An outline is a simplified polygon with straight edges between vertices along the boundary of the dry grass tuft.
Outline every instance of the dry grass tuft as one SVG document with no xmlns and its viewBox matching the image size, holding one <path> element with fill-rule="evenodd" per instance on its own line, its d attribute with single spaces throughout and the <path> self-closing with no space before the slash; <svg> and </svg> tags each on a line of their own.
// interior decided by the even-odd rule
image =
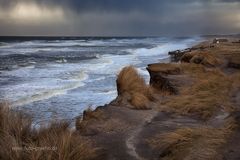
<svg viewBox="0 0 240 160">
<path fill-rule="evenodd" d="M 218 129 L 206 127 L 202 127 L 204 128 L 184 128 L 178 129 L 172 132 L 158 135 L 153 138 L 149 139 L 148 141 L 151 147 L 155 149 L 160 151 L 160 159 L 167 160 L 176 160 L 181 159 L 190 160 L 194 159 L 199 160 L 209 160 L 216 159 L 218 156 L 218 150 L 222 145 L 226 143 L 226 140 L 231 132 L 230 130 L 222 129 Z"/>
<path fill-rule="evenodd" d="M 136 109 L 146 109 L 147 105 L 148 107 L 149 100 L 146 96 L 141 93 L 138 93 L 136 92 L 132 94 L 132 98 L 131 98 L 130 102 L 135 108 Z"/>
<path fill-rule="evenodd" d="M 188 74 L 192 76 L 195 76 L 196 78 L 197 75 L 206 73 L 206 70 L 203 65 L 199 64 L 192 64 L 186 63 L 182 63 L 180 66 L 181 70 L 186 74 Z"/>
<path fill-rule="evenodd" d="M 181 57 L 181 62 L 191 63 L 200 64 L 205 65 L 203 66 L 213 67 L 218 65 L 221 64 L 220 60 L 216 58 L 217 57 L 213 55 L 213 54 L 209 52 L 210 53 L 195 51 L 197 52 L 189 52 L 185 54 Z"/>
<path fill-rule="evenodd" d="M 220 60 L 215 57 L 217 56 L 215 56 L 210 53 L 203 52 L 205 53 L 202 53 L 199 55 L 204 57 L 202 62 L 201 63 L 202 65 L 207 66 L 216 66 L 222 63 L 221 62 Z"/>
<path fill-rule="evenodd" d="M 124 99 L 126 99 L 133 105 L 134 109 L 149 109 L 149 107 L 148 105 L 150 101 L 154 101 L 152 100 L 154 99 L 152 95 L 151 88 L 147 85 L 145 83 L 144 79 L 139 75 L 134 67 L 130 66 L 126 67 L 124 67 L 117 77 L 117 85 L 118 97 L 124 97 Z"/>
<path fill-rule="evenodd" d="M 145 83 L 144 79 L 137 73 L 136 69 L 132 66 L 127 66 L 129 67 L 124 67 L 119 74 L 117 78 L 117 86 L 118 94 L 120 95 L 125 93 L 126 92 L 143 92 L 147 92 L 147 85 Z"/>
<path fill-rule="evenodd" d="M 231 104 L 229 98 L 229 92 L 231 89 L 232 82 L 230 78 L 226 76 L 220 71 L 215 69 L 210 71 L 205 71 L 201 66 L 193 64 L 183 66 L 184 71 L 194 77 L 195 77 L 196 81 L 193 85 L 181 90 L 181 94 L 175 97 L 170 100 L 163 102 L 164 105 L 163 110 L 167 111 L 171 111 L 182 114 L 196 114 L 201 116 L 201 118 L 205 119 L 209 118 L 216 113 L 220 109 L 231 110 Z"/>
<path fill-rule="evenodd" d="M 36 129 L 31 128 L 33 125 L 31 119 L 23 114 L 9 109 L 8 105 L 2 103 L 0 106 L 0 159 L 19 160 L 52 160 L 56 159 L 77 160 L 85 160 L 96 159 L 98 150 L 91 145 L 90 141 L 85 139 L 79 135 L 70 130 L 69 123 L 65 122 L 55 122 L 47 126 Z"/>
</svg>

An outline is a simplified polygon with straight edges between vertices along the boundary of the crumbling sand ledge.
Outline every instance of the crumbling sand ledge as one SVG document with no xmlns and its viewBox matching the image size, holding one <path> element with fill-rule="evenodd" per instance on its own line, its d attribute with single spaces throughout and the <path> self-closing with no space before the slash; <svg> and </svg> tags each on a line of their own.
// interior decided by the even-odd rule
<svg viewBox="0 0 240 160">
<path fill-rule="evenodd" d="M 173 51 L 171 53 L 177 62 L 165 64 L 161 63 L 151 64 L 147 67 L 151 78 L 149 84 L 145 84 L 134 68 L 130 67 L 124 68 L 117 78 L 118 97 L 109 104 L 104 106 L 99 107 L 95 110 L 86 110 L 82 116 L 76 120 L 76 130 L 73 135 L 77 135 L 81 141 L 87 141 L 90 145 L 78 149 L 84 153 L 84 157 L 76 157 L 68 159 L 127 160 L 153 160 L 157 159 L 170 160 L 214 160 L 231 160 L 240 159 L 240 130 L 239 126 L 240 116 L 240 73 L 239 68 L 240 46 L 239 39 L 228 39 L 227 42 L 212 43 L 213 41 L 209 40 L 191 48 L 176 56 Z M 59 159 L 56 154 L 52 154 L 54 159 Z M 63 129 L 62 132 L 69 134 L 68 130 Z M 91 145 L 94 152 L 89 152 Z"/>
</svg>

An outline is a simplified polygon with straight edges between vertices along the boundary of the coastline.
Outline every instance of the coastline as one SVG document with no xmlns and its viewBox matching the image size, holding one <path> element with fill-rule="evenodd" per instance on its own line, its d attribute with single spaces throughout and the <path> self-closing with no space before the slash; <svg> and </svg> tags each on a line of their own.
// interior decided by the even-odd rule
<svg viewBox="0 0 240 160">
<path fill-rule="evenodd" d="M 182 158 L 187 157 L 197 158 L 201 154 L 203 159 L 209 159 L 227 157 L 227 159 L 234 159 L 234 157 L 239 156 L 237 149 L 239 147 L 239 143 L 232 142 L 233 135 L 238 138 L 240 137 L 237 120 L 239 119 L 239 100 L 230 106 L 225 101 L 232 103 L 232 96 L 239 98 L 239 91 L 236 91 L 239 87 L 239 76 L 237 67 L 230 67 L 237 65 L 232 65 L 231 57 L 239 54 L 240 49 L 239 45 L 234 38 L 228 38 L 228 42 L 220 43 L 213 43 L 213 38 L 209 39 L 194 46 L 188 50 L 184 50 L 183 56 L 188 56 L 189 53 L 194 55 L 187 61 L 183 57 L 182 62 L 177 62 L 149 64 L 147 68 L 150 75 L 149 83 L 154 89 L 154 95 L 157 100 L 151 103 L 151 109 L 143 110 L 133 110 L 131 106 L 119 104 L 114 101 L 107 105 L 99 107 L 96 110 L 85 112 L 83 116 L 83 121 L 76 123 L 78 129 L 83 135 L 91 137 L 100 144 L 107 150 L 107 160 L 113 157 L 121 159 L 155 159 L 160 156 L 163 159 L 178 157 Z M 191 152 L 185 153 L 189 147 L 197 147 L 195 151 L 197 154 Z M 199 147 L 203 145 L 207 145 L 205 153 Z M 185 140 L 181 141 L 182 138 L 189 138 L 189 144 L 185 144 Z M 89 118 L 89 114 L 97 115 L 101 113 L 100 120 L 98 116 L 91 116 L 94 118 Z M 175 147 L 180 146 L 180 150 L 184 153 L 178 153 Z M 225 98 L 226 95 L 231 96 L 230 100 Z M 198 146 L 197 141 L 204 141 Z M 82 126 L 82 122 L 87 123 L 87 125 Z M 200 139 L 190 139 L 196 136 Z M 180 107 L 177 103 L 181 105 L 187 105 Z M 228 54 L 222 53 L 228 51 Z M 216 93 L 220 95 L 215 97 Z M 237 146 L 235 150 L 233 146 Z M 111 141 L 106 144 L 106 141 Z M 230 95 L 225 93 L 231 93 Z"/>
<path fill-rule="evenodd" d="M 90 106 L 94 108 L 100 105 L 104 105 L 114 99 L 117 95 L 115 81 L 116 75 L 123 66 L 127 66 L 131 64 L 137 67 L 138 71 L 147 79 L 149 79 L 149 75 L 145 68 L 149 63 L 161 60 L 166 57 L 168 57 L 167 52 L 172 49 L 182 49 L 198 42 L 200 38 L 196 37 L 176 38 L 146 38 L 134 39 L 130 38 L 124 39 L 117 39 L 109 38 L 105 40 L 100 39 L 92 40 L 85 40 L 79 39 L 72 41 L 58 40 L 60 41 L 34 41 L 13 43 L 9 42 L 7 46 L 0 49 L 4 56 L 0 56 L 1 83 L 0 92 L 0 100 L 6 100 L 19 110 L 23 110 L 27 113 L 31 114 L 37 121 L 51 121 L 52 118 L 65 119 L 71 119 L 77 116 Z M 90 59 L 85 60 L 86 56 Z"/>
<path fill-rule="evenodd" d="M 238 41 L 231 39 L 226 42 L 214 43 L 212 38 L 188 49 L 179 52 L 185 52 L 175 59 L 179 62 L 149 64 L 147 67 L 150 77 L 149 84 L 143 84 L 137 72 L 134 78 L 135 70 L 128 67 L 117 79 L 118 97 L 107 105 L 98 107 L 94 110 L 88 110 L 84 111 L 83 115 L 76 120 L 76 129 L 75 134 L 87 140 L 92 143 L 94 147 L 100 148 L 95 157 L 85 159 L 167 159 L 217 159 L 226 158 L 229 160 L 239 156 L 238 149 L 240 145 L 235 139 L 240 139 L 239 122 L 240 110 L 239 112 L 240 82 L 239 66 L 240 48 L 240 43 L 231 43 Z M 141 99 L 135 98 L 140 96 Z M 134 94 L 131 90 L 135 90 Z"/>
</svg>

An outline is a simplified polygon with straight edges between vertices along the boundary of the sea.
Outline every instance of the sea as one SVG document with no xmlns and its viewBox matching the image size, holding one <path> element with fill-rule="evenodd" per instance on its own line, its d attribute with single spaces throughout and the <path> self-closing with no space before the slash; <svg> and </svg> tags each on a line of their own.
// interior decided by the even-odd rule
<svg viewBox="0 0 240 160">
<path fill-rule="evenodd" d="M 102 106 L 109 103 L 117 96 L 116 83 L 116 77 L 122 68 L 132 64 L 145 79 L 147 84 L 149 80 L 149 75 L 146 69 L 147 65 L 151 63 L 164 62 L 168 63 L 170 60 L 168 53 L 169 51 L 188 48 L 202 41 L 203 37 L 180 37 L 176 38 L 162 37 L 0 37 L 0 101 L 6 101 L 10 104 L 11 108 L 22 111 L 32 116 L 35 122 L 46 122 L 59 119 L 69 120 L 81 115 L 83 111 L 89 107 L 93 109 L 98 106 Z"/>
</svg>

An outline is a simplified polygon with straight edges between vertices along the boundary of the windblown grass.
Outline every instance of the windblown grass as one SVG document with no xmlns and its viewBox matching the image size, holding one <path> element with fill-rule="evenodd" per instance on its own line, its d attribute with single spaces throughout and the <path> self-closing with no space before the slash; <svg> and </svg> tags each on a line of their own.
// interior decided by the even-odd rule
<svg viewBox="0 0 240 160">
<path fill-rule="evenodd" d="M 134 109 L 147 109 L 149 108 L 148 103 L 153 100 L 153 98 L 150 87 L 147 85 L 145 83 L 144 79 L 139 75 L 134 67 L 130 66 L 127 67 L 123 68 L 121 72 L 119 74 L 117 78 L 117 85 L 118 97 L 121 97 L 128 100 L 132 105 Z"/>
<path fill-rule="evenodd" d="M 182 89 L 180 95 L 174 97 L 170 100 L 163 102 L 164 105 L 163 110 L 171 111 L 182 114 L 195 114 L 200 115 L 201 118 L 205 119 L 209 118 L 216 113 L 219 109 L 223 109 L 230 110 L 231 108 L 231 104 L 229 98 L 229 92 L 231 88 L 232 82 L 230 78 L 226 76 L 219 70 L 215 69 L 208 71 L 204 70 L 204 69 L 201 65 L 189 64 L 188 65 L 184 64 L 182 67 L 184 72 L 195 78 L 195 82 L 192 86 Z"/>
<path fill-rule="evenodd" d="M 135 93 L 132 94 L 131 97 L 132 95 L 130 102 L 133 106 L 135 106 L 136 109 L 147 109 L 148 107 L 147 108 L 149 101 L 148 96 L 147 98 L 144 94 L 135 92 Z"/>
<path fill-rule="evenodd" d="M 0 159 L 17 160 L 52 160 L 56 159 L 77 160 L 85 160 L 96 159 L 97 155 L 97 148 L 94 148 L 90 142 L 71 130 L 68 122 L 55 122 L 47 126 L 36 129 L 32 128 L 33 124 L 30 118 L 21 113 L 14 111 L 10 110 L 7 104 L 1 104 L 0 107 Z"/>
<path fill-rule="evenodd" d="M 225 129 L 226 128 L 220 129 L 205 127 L 200 128 L 181 128 L 169 133 L 160 134 L 148 140 L 150 146 L 155 149 L 160 151 L 160 159 L 165 160 L 178 160 L 182 159 L 191 160 L 193 159 L 198 160 L 211 160 L 219 158 L 218 150 L 221 146 L 225 144 L 229 134 L 231 133 L 231 130 Z"/>
<path fill-rule="evenodd" d="M 205 66 L 213 67 L 218 65 L 221 64 L 220 60 L 210 52 L 203 52 L 195 51 L 193 52 L 185 53 L 181 58 L 181 62 L 192 63 L 201 64 Z"/>
<path fill-rule="evenodd" d="M 206 72 L 206 70 L 203 65 L 198 64 L 194 64 L 182 63 L 180 66 L 182 71 L 186 74 L 188 74 L 192 76 L 196 76 L 195 77 L 201 74 L 207 73 Z"/>
</svg>

